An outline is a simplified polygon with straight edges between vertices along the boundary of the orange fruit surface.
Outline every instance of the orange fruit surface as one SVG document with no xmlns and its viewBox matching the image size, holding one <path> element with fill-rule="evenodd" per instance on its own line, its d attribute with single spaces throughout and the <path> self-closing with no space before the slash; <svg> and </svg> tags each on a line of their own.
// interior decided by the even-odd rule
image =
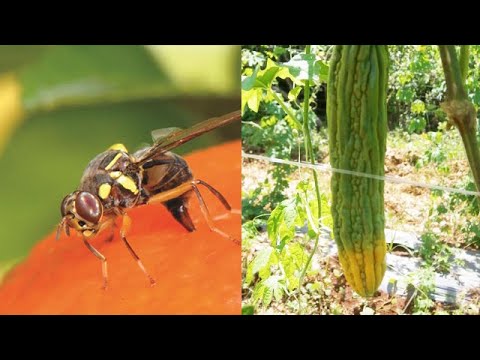
<svg viewBox="0 0 480 360">
<path fill-rule="evenodd" d="M 116 232 L 112 242 L 107 242 L 108 233 L 98 235 L 90 241 L 107 259 L 109 276 L 108 289 L 102 290 L 101 262 L 85 247 L 80 236 L 73 233 L 68 237 L 64 234 L 55 242 L 55 230 L 35 246 L 26 260 L 14 268 L 7 276 L 0 288 L 0 314 L 241 314 L 241 247 L 230 240 L 210 231 L 202 215 L 196 196 L 191 197 L 189 210 L 197 230 L 191 233 L 187 232 L 162 205 L 145 205 L 128 210 L 133 225 L 127 238 L 149 272 L 157 281 L 152 287 Z M 196 178 L 206 181 L 223 194 L 232 207 L 232 212 L 226 211 L 218 199 L 205 189 L 199 187 L 217 227 L 240 241 L 241 233 L 241 144 L 239 140 L 192 153 L 185 157 Z"/>
</svg>

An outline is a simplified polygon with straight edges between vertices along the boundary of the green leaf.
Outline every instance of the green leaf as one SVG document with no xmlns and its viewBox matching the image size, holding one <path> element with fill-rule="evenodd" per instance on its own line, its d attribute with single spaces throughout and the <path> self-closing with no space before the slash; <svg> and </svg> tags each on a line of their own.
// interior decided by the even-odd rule
<svg viewBox="0 0 480 360">
<path fill-rule="evenodd" d="M 258 111 L 259 106 L 262 99 L 262 89 L 260 89 L 256 88 L 248 91 L 241 90 L 241 110 L 243 114 L 245 111 L 245 107 L 247 104 L 249 108 L 253 111 L 257 113 Z"/>
<path fill-rule="evenodd" d="M 255 304 L 263 300 L 264 295 L 266 288 L 263 283 L 263 281 L 259 283 L 255 286 L 252 296 L 252 299 Z"/>
<path fill-rule="evenodd" d="M 283 210 L 284 206 L 280 203 L 272 212 L 269 217 L 267 221 L 267 233 L 269 238 L 272 243 L 276 243 L 278 230 L 283 220 Z"/>
<path fill-rule="evenodd" d="M 282 287 L 278 287 L 273 289 L 273 291 L 274 297 L 277 302 L 280 302 L 282 299 L 284 292 L 284 290 L 283 285 Z"/>
<path fill-rule="evenodd" d="M 264 288 L 262 300 L 264 306 L 267 307 L 269 306 L 273 298 L 273 289 L 266 286 Z"/>
<path fill-rule="evenodd" d="M 408 103 L 414 98 L 415 94 L 414 90 L 412 88 L 408 87 L 402 87 L 397 91 L 396 96 L 399 101 L 402 101 Z"/>
<path fill-rule="evenodd" d="M 278 264 L 278 258 L 276 255 L 275 251 L 272 251 L 272 254 L 268 262 L 264 267 L 260 269 L 258 273 L 260 278 L 262 279 L 266 279 L 267 278 L 271 275 L 272 271 L 272 266 L 276 264 Z M 273 247 L 272 250 L 274 250 Z"/>
<path fill-rule="evenodd" d="M 271 302 L 273 298 L 273 294 L 274 295 L 276 300 L 280 301 L 282 297 L 284 292 L 283 288 L 282 279 L 280 276 L 276 275 L 272 276 L 271 276 L 263 282 L 263 283 L 266 288 L 264 295 L 264 300 L 263 302 L 265 306 L 268 306 Z"/>
<path fill-rule="evenodd" d="M 415 114 L 423 114 L 425 111 L 425 103 L 421 100 L 416 99 L 411 105 L 411 112 Z"/>
<path fill-rule="evenodd" d="M 250 262 L 247 267 L 247 269 L 246 274 L 244 279 L 244 283 L 248 285 L 252 283 L 254 275 L 252 266 L 253 262 Z"/>
<path fill-rule="evenodd" d="M 410 119 L 407 129 L 409 133 L 419 132 L 417 133 L 419 133 L 425 130 L 426 126 L 426 119 L 422 116 L 418 116 L 420 117 L 414 117 Z"/>
<path fill-rule="evenodd" d="M 269 264 L 271 255 L 272 255 L 273 249 L 274 248 L 268 247 L 265 248 L 259 251 L 252 262 L 252 270 L 253 274 L 255 274 L 261 270 L 263 268 Z"/>
<path fill-rule="evenodd" d="M 399 84 L 403 86 L 412 80 L 414 76 L 412 72 L 407 71 L 399 74 L 398 78 Z"/>
<path fill-rule="evenodd" d="M 329 66 L 322 61 L 320 60 L 316 60 L 314 66 L 314 73 L 317 75 L 320 82 L 327 83 L 328 79 L 329 71 Z"/>
<path fill-rule="evenodd" d="M 312 80 L 318 83 L 319 81 L 319 75 L 314 72 L 315 54 L 298 54 L 293 57 L 287 62 L 281 65 L 289 69 L 290 74 L 294 76 L 298 80 Z"/>
<path fill-rule="evenodd" d="M 242 315 L 254 315 L 255 307 L 252 305 L 246 305 L 242 307 Z"/>
<path fill-rule="evenodd" d="M 252 94 L 248 100 L 248 105 L 251 110 L 257 113 L 262 99 L 262 94 L 264 92 L 260 89 L 256 89 L 251 91 Z"/>
<path fill-rule="evenodd" d="M 257 65 L 254 70 L 252 74 L 252 75 L 249 76 L 244 78 L 242 81 L 242 86 L 241 86 L 243 91 L 248 91 L 252 90 L 254 86 L 257 79 L 257 75 L 260 69 L 260 67 L 261 66 Z"/>
<path fill-rule="evenodd" d="M 238 91 L 240 86 L 238 73 L 239 71 L 239 62 L 241 55 L 241 47 L 237 45 L 204 45 L 200 46 L 196 45 L 147 45 L 145 47 L 156 63 L 167 75 L 178 91 L 183 94 L 199 96 L 205 96 L 206 94 L 219 96 L 238 96 Z"/>
<path fill-rule="evenodd" d="M 44 54 L 51 46 L 39 45 L 28 46 L 24 45 L 23 46 L 13 45 L 0 45 L 0 74 L 8 71 L 12 71 L 27 65 L 37 60 L 37 58 Z"/>
<path fill-rule="evenodd" d="M 284 212 L 283 219 L 283 223 L 282 225 L 286 228 L 294 228 L 296 224 L 297 216 L 296 205 L 294 202 L 290 202 L 284 207 L 283 212 Z"/>
<path fill-rule="evenodd" d="M 20 71 L 20 81 L 23 87 L 23 101 L 25 109 L 29 112 L 48 110 L 61 106 L 83 105 L 108 101 L 120 101 L 159 97 L 176 93 L 174 84 L 170 81 L 166 74 L 155 62 L 145 47 L 139 46 L 56 46 L 49 49 L 39 59 Z"/>
<path fill-rule="evenodd" d="M 288 99 L 291 101 L 295 101 L 300 93 L 303 89 L 301 86 L 296 86 L 291 90 L 290 91 L 288 95 Z"/>
<path fill-rule="evenodd" d="M 299 284 L 299 279 L 295 272 L 296 271 L 291 271 L 287 277 L 288 285 L 288 290 L 291 291 L 292 291 L 298 288 Z M 294 269 L 293 265 L 290 265 L 290 269 Z"/>
<path fill-rule="evenodd" d="M 289 246 L 289 253 L 292 258 L 293 258 L 294 262 L 294 263 L 298 269 L 302 269 L 308 258 L 308 256 L 305 252 L 305 249 L 298 243 L 294 243 Z"/>
<path fill-rule="evenodd" d="M 277 250 L 281 251 L 287 242 L 292 241 L 295 235 L 295 226 L 298 222 L 298 214 L 295 202 L 295 199 L 287 199 L 277 206 L 271 214 L 267 222 L 267 232 L 273 246 L 277 248 Z"/>
<path fill-rule="evenodd" d="M 292 243 L 285 247 L 285 253 L 282 258 L 283 262 L 282 263 L 284 268 L 285 274 L 287 281 L 287 286 L 290 291 L 298 288 L 299 282 L 299 276 L 302 269 L 308 258 L 308 256 L 302 246 L 298 243 Z"/>
<path fill-rule="evenodd" d="M 287 49 L 281 46 L 275 46 L 274 51 L 273 49 L 273 54 L 278 57 L 285 53 L 286 53 Z"/>
<path fill-rule="evenodd" d="M 272 273 L 271 264 L 271 258 L 270 260 L 265 267 L 261 268 L 258 272 L 260 279 L 265 279 L 269 277 Z"/>
<path fill-rule="evenodd" d="M 275 66 L 275 67 L 268 68 L 262 75 L 257 77 L 258 82 L 265 88 L 270 88 L 274 79 L 277 77 L 278 72 L 280 71 L 280 68 Z"/>
</svg>

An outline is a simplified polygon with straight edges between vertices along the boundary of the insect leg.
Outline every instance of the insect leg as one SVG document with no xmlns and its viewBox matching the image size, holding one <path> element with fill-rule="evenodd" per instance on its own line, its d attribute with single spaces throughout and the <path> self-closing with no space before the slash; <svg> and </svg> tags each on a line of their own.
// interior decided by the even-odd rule
<svg viewBox="0 0 480 360">
<path fill-rule="evenodd" d="M 153 277 L 148 273 L 145 267 L 139 257 L 133 249 L 127 240 L 126 235 L 128 232 L 130 228 L 131 224 L 131 220 L 129 216 L 125 213 L 121 215 L 123 215 L 122 222 L 122 227 L 120 231 L 120 233 L 121 237 L 130 253 L 136 261 L 138 265 L 143 272 L 147 277 L 149 280 L 151 285 L 155 285 L 155 281 Z"/>
<path fill-rule="evenodd" d="M 177 198 L 189 191 L 192 190 L 192 183 L 188 182 L 185 183 L 180 185 L 175 188 L 156 194 L 149 198 L 147 203 L 150 204 L 154 204 L 163 203 L 169 200 Z"/>
<path fill-rule="evenodd" d="M 113 221 L 111 227 L 111 231 L 109 235 L 106 239 L 106 242 L 112 242 L 114 237 L 115 231 L 117 227 L 116 223 L 114 222 L 116 221 Z"/>
<path fill-rule="evenodd" d="M 108 237 L 107 237 L 105 241 L 107 242 L 111 242 L 113 240 L 115 231 L 117 227 L 115 220 L 116 220 L 116 217 L 112 216 L 108 217 L 105 217 L 101 224 L 97 234 L 98 235 L 102 233 L 106 230 L 108 229 L 110 233 Z"/>
<path fill-rule="evenodd" d="M 66 234 L 68 236 L 70 236 L 70 233 L 68 224 L 66 222 L 67 220 L 64 216 L 61 221 L 57 228 L 55 240 L 58 241 L 60 237 L 62 229 Z"/>
<path fill-rule="evenodd" d="M 220 192 L 207 183 L 201 180 L 197 179 L 194 182 L 197 184 L 203 185 L 204 186 L 214 194 L 222 203 L 227 210 L 231 210 L 231 207 L 227 201 Z"/>
<path fill-rule="evenodd" d="M 229 239 L 238 245 L 240 245 L 241 244 L 239 240 L 231 236 L 219 229 L 214 225 L 213 220 L 212 220 L 205 202 L 196 184 L 196 181 L 191 181 L 191 185 L 199 201 L 201 211 L 211 231 L 218 233 L 218 234 Z"/>
<path fill-rule="evenodd" d="M 85 237 L 82 237 L 84 243 L 87 247 L 96 257 L 102 261 L 102 273 L 104 282 L 103 286 L 103 290 L 107 288 L 108 277 L 107 268 L 107 261 L 104 255 L 103 255 L 90 244 Z"/>
<path fill-rule="evenodd" d="M 63 218 L 60 223 L 57 227 L 56 235 L 55 240 L 58 241 L 60 237 L 61 231 L 65 229 L 65 218 Z"/>
</svg>

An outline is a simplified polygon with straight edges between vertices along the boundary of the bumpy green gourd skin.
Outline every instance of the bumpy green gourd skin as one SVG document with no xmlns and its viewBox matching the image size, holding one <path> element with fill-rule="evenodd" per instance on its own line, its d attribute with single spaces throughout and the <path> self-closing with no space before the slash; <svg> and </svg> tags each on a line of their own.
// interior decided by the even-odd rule
<svg viewBox="0 0 480 360">
<path fill-rule="evenodd" d="M 327 116 L 329 136 L 330 160 L 332 168 L 343 169 L 384 176 L 384 160 L 386 148 L 387 122 L 386 96 L 387 86 L 388 55 L 386 46 L 348 45 L 336 45 L 331 60 L 327 90 Z M 348 282 L 358 294 L 365 297 L 372 296 L 380 285 L 386 269 L 386 247 L 384 231 L 384 181 L 333 172 L 331 181 L 332 199 L 332 215 L 334 222 L 334 235 L 338 248 L 340 262 Z"/>
</svg>

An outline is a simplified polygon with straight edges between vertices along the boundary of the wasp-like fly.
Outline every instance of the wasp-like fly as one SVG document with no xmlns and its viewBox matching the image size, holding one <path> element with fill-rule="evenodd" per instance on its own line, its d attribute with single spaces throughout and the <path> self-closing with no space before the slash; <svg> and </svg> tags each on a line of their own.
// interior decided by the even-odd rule
<svg viewBox="0 0 480 360">
<path fill-rule="evenodd" d="M 69 236 L 71 227 L 81 235 L 84 243 L 91 252 L 102 261 L 103 288 L 107 287 L 108 278 L 106 258 L 90 244 L 89 239 L 106 229 L 110 229 L 112 239 L 117 217 L 122 217 L 120 235 L 127 248 L 149 280 L 152 285 L 156 282 L 149 274 L 138 256 L 128 242 L 127 237 L 131 222 L 126 209 L 145 204 L 158 203 L 165 205 L 174 218 L 190 232 L 196 230 L 188 211 L 188 199 L 194 193 L 198 199 L 204 217 L 211 230 L 239 244 L 237 240 L 215 227 L 198 187 L 202 185 L 214 194 L 229 211 L 231 208 L 226 199 L 210 185 L 199 179 L 195 179 L 186 161 L 180 156 L 169 151 L 207 132 L 241 119 L 240 111 L 236 111 L 223 116 L 204 121 L 188 129 L 171 128 L 156 130 L 152 132 L 155 143 L 130 155 L 123 144 L 116 144 L 94 158 L 88 165 L 83 174 L 78 189 L 65 197 L 61 205 L 62 219 L 57 229 L 57 241 L 62 229 Z"/>
</svg>

